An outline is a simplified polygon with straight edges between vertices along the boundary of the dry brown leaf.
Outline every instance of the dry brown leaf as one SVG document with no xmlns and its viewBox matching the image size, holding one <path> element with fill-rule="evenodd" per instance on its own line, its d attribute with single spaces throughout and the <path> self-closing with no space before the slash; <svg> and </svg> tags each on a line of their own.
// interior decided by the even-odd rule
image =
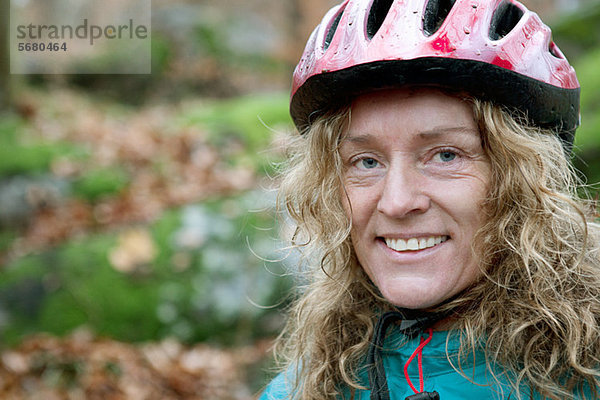
<svg viewBox="0 0 600 400">
<path fill-rule="evenodd" d="M 0 354 L 0 397 L 4 399 L 47 399 L 126 400 L 162 400 L 169 399 L 192 400 L 249 400 L 255 398 L 248 388 L 245 381 L 246 371 L 266 357 L 271 342 L 262 340 L 255 345 L 229 350 L 218 349 L 202 344 L 191 347 L 185 347 L 173 339 L 166 339 L 161 342 L 135 345 L 95 338 L 89 331 L 79 330 L 69 337 L 62 339 L 45 335 L 32 336 L 15 349 L 6 350 Z"/>
</svg>

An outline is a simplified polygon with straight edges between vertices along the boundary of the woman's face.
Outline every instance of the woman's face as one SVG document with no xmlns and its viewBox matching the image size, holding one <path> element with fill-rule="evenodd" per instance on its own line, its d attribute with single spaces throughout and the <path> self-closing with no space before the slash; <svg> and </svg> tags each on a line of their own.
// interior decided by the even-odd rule
<svg viewBox="0 0 600 400">
<path fill-rule="evenodd" d="M 481 225 L 483 217 L 481 207 L 488 186 L 490 171 L 489 163 L 484 153 L 477 125 L 470 105 L 458 99 L 430 89 L 413 89 L 378 92 L 360 97 L 351 104 L 351 121 L 348 134 L 342 141 L 340 151 L 344 164 L 344 206 L 353 223 L 351 239 L 360 264 L 385 298 L 397 306 L 416 309 L 434 306 L 460 292 L 476 280 L 480 274 L 476 260 L 472 257 L 471 244 L 475 233 Z"/>
</svg>

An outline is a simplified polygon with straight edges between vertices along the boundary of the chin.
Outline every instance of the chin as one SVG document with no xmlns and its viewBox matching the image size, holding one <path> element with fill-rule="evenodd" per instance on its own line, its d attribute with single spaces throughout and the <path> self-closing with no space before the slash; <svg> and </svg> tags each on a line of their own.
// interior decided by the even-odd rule
<svg viewBox="0 0 600 400">
<path fill-rule="evenodd" d="M 407 285 L 406 283 L 396 282 L 396 284 L 383 285 L 379 286 L 380 292 L 387 301 L 398 307 L 410 309 L 427 309 L 432 308 L 444 302 L 459 293 L 462 290 L 448 290 L 449 288 L 438 285 L 427 285 L 427 280 L 421 281 L 422 285 Z M 457 288 L 462 287 L 460 284 Z"/>
<path fill-rule="evenodd" d="M 430 308 L 444 301 L 444 299 L 438 298 L 432 298 L 431 296 L 427 296 L 428 293 L 415 293 L 414 291 L 400 292 L 392 290 L 391 291 L 381 290 L 382 294 L 389 302 L 398 307 L 410 309 L 421 309 Z"/>
<path fill-rule="evenodd" d="M 423 302 L 415 301 L 406 302 L 404 301 L 391 301 L 391 303 L 395 306 L 400 308 L 404 308 L 414 310 L 427 309 L 431 308 L 437 304 L 440 304 L 435 302 L 421 301 Z"/>
</svg>

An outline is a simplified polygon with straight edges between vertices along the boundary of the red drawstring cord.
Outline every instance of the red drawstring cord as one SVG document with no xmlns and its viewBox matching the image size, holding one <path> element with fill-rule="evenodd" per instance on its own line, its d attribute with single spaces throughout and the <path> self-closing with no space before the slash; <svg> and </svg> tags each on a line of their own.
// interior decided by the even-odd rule
<svg viewBox="0 0 600 400">
<path fill-rule="evenodd" d="M 424 384 L 422 364 L 422 351 L 425 346 L 431 341 L 433 333 L 433 329 L 429 328 L 427 331 L 428 335 L 429 335 L 427 339 L 423 339 L 422 336 L 420 340 L 420 344 L 407 361 L 404 367 L 404 374 L 407 381 L 409 385 L 415 394 L 422 393 L 424 390 Z M 418 368 L 419 374 L 420 392 L 413 386 L 408 373 L 408 368 L 415 356 L 418 356 Z"/>
</svg>

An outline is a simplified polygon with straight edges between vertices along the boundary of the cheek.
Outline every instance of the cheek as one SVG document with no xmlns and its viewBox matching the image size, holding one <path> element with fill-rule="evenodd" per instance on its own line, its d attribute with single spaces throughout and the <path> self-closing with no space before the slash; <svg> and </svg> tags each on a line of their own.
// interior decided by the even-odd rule
<svg viewBox="0 0 600 400">
<path fill-rule="evenodd" d="M 356 241 L 360 235 L 364 230 L 366 222 L 365 221 L 364 212 L 362 211 L 361 200 L 354 189 L 350 187 L 345 186 L 340 189 L 340 202 L 346 217 L 351 226 L 350 238 L 356 247 Z"/>
<path fill-rule="evenodd" d="M 356 213 L 355 209 L 356 209 L 358 199 L 357 198 L 355 189 L 352 185 L 348 184 L 347 178 L 344 178 L 344 182 L 341 187 L 340 190 L 341 203 L 344 210 L 348 219 L 353 220 Z"/>
<path fill-rule="evenodd" d="M 481 184 L 476 186 L 469 194 L 468 201 L 465 202 L 465 213 L 469 221 L 471 221 L 471 229 L 476 232 L 483 224 L 485 216 L 483 209 L 483 205 L 487 197 L 488 192 L 487 185 Z"/>
<path fill-rule="evenodd" d="M 378 196 L 374 187 L 359 187 L 350 185 L 346 185 L 341 192 L 342 205 L 347 216 L 352 221 L 353 229 L 353 235 L 362 233 L 368 224 L 377 209 Z"/>
<path fill-rule="evenodd" d="M 439 185 L 435 188 L 436 198 L 452 214 L 459 224 L 466 228 L 470 227 L 470 230 L 476 230 L 482 223 L 484 217 L 482 207 L 488 193 L 488 182 L 486 177 L 476 176 L 460 181 L 456 181 L 446 185 Z"/>
<path fill-rule="evenodd" d="M 342 207 L 345 212 L 346 215 L 350 220 L 352 215 L 351 208 L 352 210 L 350 199 L 349 197 L 350 195 L 347 190 L 345 186 L 342 186 L 339 193 L 340 195 Z"/>
<path fill-rule="evenodd" d="M 487 187 L 486 182 L 476 180 L 471 182 L 468 188 L 464 188 L 460 193 L 453 193 L 449 194 L 448 198 L 454 205 L 453 217 L 457 224 L 458 229 L 457 234 L 458 255 L 464 264 L 462 280 L 462 286 L 463 288 L 475 282 L 482 274 L 480 270 L 478 257 L 476 253 L 473 253 L 473 240 L 475 235 L 485 222 L 485 216 L 482 206 L 487 194 Z"/>
<path fill-rule="evenodd" d="M 462 271 L 460 279 L 456 285 L 459 289 L 459 291 L 465 289 L 480 279 L 483 274 L 480 267 L 479 263 L 474 255 L 470 254 L 468 260 L 470 261 L 466 264 L 466 268 Z"/>
</svg>

